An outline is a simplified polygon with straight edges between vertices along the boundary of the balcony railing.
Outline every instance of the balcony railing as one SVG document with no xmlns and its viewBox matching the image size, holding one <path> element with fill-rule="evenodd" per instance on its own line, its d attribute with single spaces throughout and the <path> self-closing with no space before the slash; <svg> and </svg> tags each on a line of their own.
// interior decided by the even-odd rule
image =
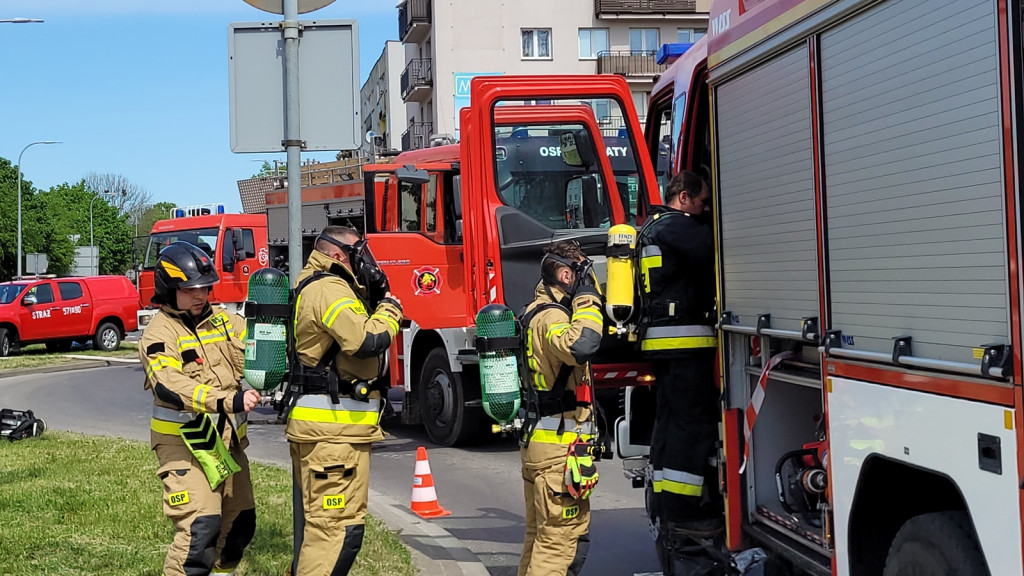
<svg viewBox="0 0 1024 576">
<path fill-rule="evenodd" d="M 431 0 L 407 0 L 399 8 L 399 38 L 404 43 L 418 43 L 424 40 L 428 35 L 432 19 L 432 11 Z"/>
<path fill-rule="evenodd" d="M 402 149 L 405 151 L 425 148 L 429 146 L 429 138 L 433 131 L 433 126 L 432 122 L 413 122 L 410 126 L 402 135 Z"/>
<path fill-rule="evenodd" d="M 424 101 L 428 98 L 432 90 L 432 67 L 430 59 L 412 59 L 402 73 L 400 79 L 401 94 L 404 102 L 407 102 L 411 100 L 419 102 Z"/>
<path fill-rule="evenodd" d="M 669 65 L 659 65 L 656 61 L 655 53 L 650 51 L 613 51 L 609 52 L 599 52 L 598 57 L 598 74 L 615 74 L 627 77 L 651 77 L 663 73 Z"/>
<path fill-rule="evenodd" d="M 603 16 L 625 14 L 661 14 L 665 15 L 676 14 L 688 14 L 696 12 L 696 0 L 595 0 L 595 15 L 599 18 Z"/>
</svg>

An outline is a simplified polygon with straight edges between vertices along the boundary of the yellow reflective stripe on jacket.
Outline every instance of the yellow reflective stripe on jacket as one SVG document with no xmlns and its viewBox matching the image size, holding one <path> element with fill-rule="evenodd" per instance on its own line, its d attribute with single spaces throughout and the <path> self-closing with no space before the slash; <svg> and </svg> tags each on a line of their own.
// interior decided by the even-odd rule
<svg viewBox="0 0 1024 576">
<path fill-rule="evenodd" d="M 196 348 L 201 344 L 205 345 L 217 342 L 226 341 L 228 337 L 227 333 L 221 328 L 199 332 L 198 331 L 197 336 L 186 336 L 177 338 L 177 344 L 179 352 L 183 352 L 191 348 Z M 232 329 L 229 321 L 225 325 L 229 331 Z"/>
<path fill-rule="evenodd" d="M 180 411 L 160 406 L 154 405 L 151 421 L 151 430 L 160 434 L 177 435 L 180 427 L 195 418 L 196 414 L 184 411 Z M 245 438 L 247 430 L 247 414 L 242 413 L 229 416 L 238 439 Z"/>
<path fill-rule="evenodd" d="M 529 356 L 527 360 L 529 369 L 532 374 L 533 384 L 536 389 L 542 391 L 548 391 L 550 388 L 546 381 L 546 379 L 540 370 L 539 366 L 535 357 Z"/>
<path fill-rule="evenodd" d="M 182 363 L 179 361 L 173 358 L 165 356 L 159 356 L 149 362 L 145 369 L 148 376 L 152 377 L 156 371 L 166 368 L 173 368 L 179 371 L 182 371 Z"/>
<path fill-rule="evenodd" d="M 717 337 L 713 327 L 700 325 L 683 325 L 679 326 L 661 326 L 648 328 L 641 343 L 641 351 L 654 351 L 682 349 L 713 348 L 717 346 Z"/>
<path fill-rule="evenodd" d="M 192 398 L 193 406 L 193 411 L 197 413 L 205 412 L 205 399 L 211 387 L 207 385 L 197 385 L 193 392 Z"/>
<path fill-rule="evenodd" d="M 394 330 L 396 334 L 399 330 L 399 325 L 397 321 L 390 315 L 385 313 L 374 313 L 371 317 L 371 319 L 382 319 L 386 321 L 390 328 Z"/>
<path fill-rule="evenodd" d="M 641 260 L 641 273 L 643 278 L 645 294 L 651 291 L 650 273 L 651 269 L 662 267 L 663 263 L 660 247 L 652 245 L 646 246 L 642 249 Z"/>
<path fill-rule="evenodd" d="M 559 336 L 569 330 L 572 326 L 568 323 L 555 323 L 549 327 L 545 337 L 548 342 L 549 342 L 555 337 Z"/>
<path fill-rule="evenodd" d="M 327 310 L 322 317 L 322 323 L 328 328 L 330 328 L 340 313 L 346 309 L 351 309 L 361 315 L 366 315 L 365 309 L 361 303 L 356 300 L 349 298 L 344 298 L 334 302 Z"/>
<path fill-rule="evenodd" d="M 308 422 L 377 426 L 379 422 L 379 400 L 365 401 L 360 401 L 345 397 L 339 398 L 339 404 L 332 404 L 329 396 L 323 395 L 303 395 L 297 401 L 289 415 L 290 419 Z"/>
<path fill-rule="evenodd" d="M 586 308 L 582 308 L 573 313 L 571 321 L 574 322 L 581 319 L 588 319 L 593 320 L 599 324 L 603 324 L 603 317 L 598 309 L 594 307 L 588 307 Z"/>
</svg>

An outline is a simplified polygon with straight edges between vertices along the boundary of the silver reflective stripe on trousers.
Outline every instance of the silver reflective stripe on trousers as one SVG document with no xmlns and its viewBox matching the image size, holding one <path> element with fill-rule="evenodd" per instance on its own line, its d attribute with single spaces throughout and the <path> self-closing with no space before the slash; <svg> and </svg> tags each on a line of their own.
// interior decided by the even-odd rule
<svg viewBox="0 0 1024 576">
<path fill-rule="evenodd" d="M 376 399 L 365 401 L 361 401 L 346 397 L 339 397 L 339 404 L 333 404 L 329 395 L 301 395 L 295 403 L 296 407 L 346 411 L 353 412 L 379 412 L 380 400 Z"/>
<path fill-rule="evenodd" d="M 542 430 L 557 431 L 562 420 L 559 416 L 547 416 L 540 419 L 536 427 L 537 430 Z M 580 424 L 580 434 L 589 435 L 594 435 L 594 423 L 588 421 Z M 572 419 L 568 417 L 565 421 L 564 430 L 568 432 L 576 432 L 576 422 Z"/>
<path fill-rule="evenodd" d="M 689 337 L 712 337 L 716 336 L 716 332 L 713 326 L 695 325 L 686 325 L 684 326 L 664 326 L 648 328 L 644 336 L 647 339 Z"/>
</svg>

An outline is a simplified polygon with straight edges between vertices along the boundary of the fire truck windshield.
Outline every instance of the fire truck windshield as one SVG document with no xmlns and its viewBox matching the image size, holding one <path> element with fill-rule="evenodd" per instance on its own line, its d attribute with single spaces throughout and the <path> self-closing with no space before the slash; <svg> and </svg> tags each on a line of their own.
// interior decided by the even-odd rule
<svg viewBox="0 0 1024 576">
<path fill-rule="evenodd" d="M 0 285 L 0 304 L 7 304 L 16 300 L 25 287 L 25 284 L 8 284 L 6 285 Z"/>
<path fill-rule="evenodd" d="M 201 229 L 180 230 L 151 234 L 143 264 L 143 269 L 154 269 L 161 249 L 174 242 L 181 241 L 188 242 L 198 247 L 208 254 L 212 260 L 216 261 L 216 253 L 218 234 L 218 228 L 205 228 Z"/>
</svg>

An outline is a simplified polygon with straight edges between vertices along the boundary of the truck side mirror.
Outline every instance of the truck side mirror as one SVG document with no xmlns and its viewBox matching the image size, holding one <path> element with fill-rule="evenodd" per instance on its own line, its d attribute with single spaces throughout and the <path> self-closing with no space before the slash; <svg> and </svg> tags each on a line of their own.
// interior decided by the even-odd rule
<svg viewBox="0 0 1024 576">
<path fill-rule="evenodd" d="M 453 176 L 452 185 L 452 192 L 454 211 L 454 216 L 457 221 L 458 231 L 459 237 L 461 238 L 462 203 L 461 182 L 461 176 Z"/>
<path fill-rule="evenodd" d="M 571 179 L 566 183 L 565 200 L 565 208 L 566 220 L 569 228 L 580 228 L 595 227 L 599 225 L 598 219 L 600 198 L 598 191 L 596 178 L 592 175 L 583 175 Z"/>
<path fill-rule="evenodd" d="M 243 234 L 241 229 L 232 229 L 233 244 L 236 261 L 241 261 L 246 259 L 245 244 Z"/>
<path fill-rule="evenodd" d="M 235 254 L 234 243 L 232 239 L 232 232 L 230 229 L 225 231 L 223 240 L 221 243 L 221 264 L 223 272 L 233 272 L 235 267 Z"/>
<path fill-rule="evenodd" d="M 427 184 L 430 180 L 429 173 L 425 170 L 415 168 L 411 165 L 406 165 L 397 169 L 395 173 L 399 182 L 415 185 L 420 185 Z"/>
<path fill-rule="evenodd" d="M 37 304 L 37 299 L 34 294 L 30 294 L 23 297 L 22 302 L 21 300 L 23 306 L 31 306 Z"/>
<path fill-rule="evenodd" d="M 561 134 L 559 138 L 560 150 L 560 156 L 564 163 L 570 166 L 588 169 L 595 165 L 595 159 L 594 148 L 590 136 L 585 129 L 567 131 Z"/>
</svg>

